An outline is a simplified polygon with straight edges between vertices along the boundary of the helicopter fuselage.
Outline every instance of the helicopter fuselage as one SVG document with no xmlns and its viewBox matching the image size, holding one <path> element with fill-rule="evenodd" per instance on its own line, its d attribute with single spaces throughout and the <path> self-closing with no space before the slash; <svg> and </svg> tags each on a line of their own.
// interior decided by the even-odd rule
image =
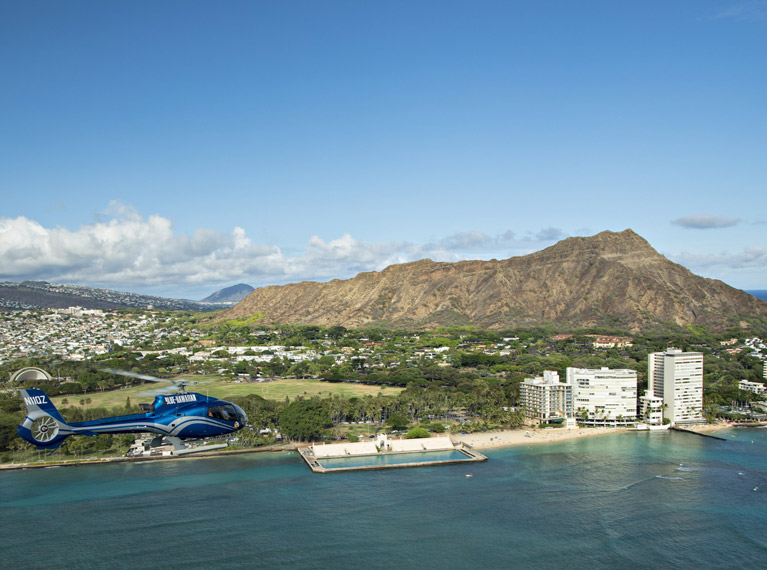
<svg viewBox="0 0 767 570">
<path fill-rule="evenodd" d="M 238 407 L 231 403 L 195 393 L 156 396 L 153 412 L 103 418 L 84 422 L 70 423 L 69 427 L 79 427 L 99 433 L 129 433 L 148 432 L 179 437 L 183 439 L 208 437 L 222 435 L 236 431 L 247 423 L 245 413 Z"/>
<path fill-rule="evenodd" d="M 71 435 L 95 435 L 109 433 L 152 433 L 184 439 L 209 437 L 223 435 L 237 431 L 247 424 L 247 416 L 243 410 L 230 402 L 195 393 L 184 393 L 156 396 L 154 403 L 146 413 L 107 417 L 89 421 L 68 423 L 62 418 L 46 394 L 40 390 L 22 390 L 22 397 L 29 412 L 17 431 L 22 438 L 36 446 L 45 448 L 58 447 L 65 438 Z"/>
</svg>

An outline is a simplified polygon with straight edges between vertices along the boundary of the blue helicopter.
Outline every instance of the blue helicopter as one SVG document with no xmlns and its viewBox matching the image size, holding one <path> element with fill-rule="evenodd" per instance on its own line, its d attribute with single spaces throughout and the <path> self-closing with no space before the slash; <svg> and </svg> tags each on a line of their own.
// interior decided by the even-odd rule
<svg viewBox="0 0 767 570">
<path fill-rule="evenodd" d="M 17 429 L 18 436 L 40 449 L 56 450 L 67 437 L 74 435 L 95 436 L 101 434 L 140 433 L 153 433 L 170 440 L 193 439 L 223 435 L 235 432 L 247 425 L 249 421 L 244 411 L 233 403 L 192 392 L 185 392 L 189 382 L 165 380 L 146 375 L 111 369 L 103 369 L 108 372 L 156 382 L 173 382 L 179 389 L 177 393 L 156 396 L 153 404 L 139 404 L 146 413 L 109 417 L 88 421 L 67 423 L 44 391 L 37 389 L 19 389 L 28 414 Z"/>
</svg>

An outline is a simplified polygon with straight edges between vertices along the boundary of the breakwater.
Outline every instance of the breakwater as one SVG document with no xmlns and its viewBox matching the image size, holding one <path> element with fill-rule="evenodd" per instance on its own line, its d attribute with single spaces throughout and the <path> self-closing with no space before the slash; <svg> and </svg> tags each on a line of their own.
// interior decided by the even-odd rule
<svg viewBox="0 0 767 570">
<path fill-rule="evenodd" d="M 713 439 L 723 441 L 727 441 L 726 438 L 721 437 L 699 432 L 692 430 L 675 426 L 668 428 L 673 431 L 684 433 L 693 434 L 699 436 Z"/>
</svg>

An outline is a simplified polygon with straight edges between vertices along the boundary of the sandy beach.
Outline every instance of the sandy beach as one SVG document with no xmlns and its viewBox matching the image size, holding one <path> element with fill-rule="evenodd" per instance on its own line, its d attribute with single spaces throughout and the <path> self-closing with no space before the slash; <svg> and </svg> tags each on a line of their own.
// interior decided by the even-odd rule
<svg viewBox="0 0 767 570">
<path fill-rule="evenodd" d="M 498 447 L 521 445 L 531 445 L 561 441 L 587 437 L 595 437 L 614 433 L 629 432 L 635 433 L 633 429 L 605 427 L 584 428 L 580 427 L 572 429 L 559 428 L 527 429 L 521 429 L 450 435 L 455 442 L 463 442 L 477 449 L 486 449 Z"/>
<path fill-rule="evenodd" d="M 594 427 L 579 427 L 574 429 L 558 428 L 539 428 L 519 429 L 477 433 L 457 434 L 450 434 L 454 442 L 463 442 L 477 449 L 487 449 L 499 447 L 523 445 L 535 445 L 545 443 L 564 441 L 586 437 L 596 437 L 609 434 L 620 433 L 638 433 L 634 428 Z M 697 425 L 690 430 L 707 433 L 729 427 L 725 422 L 715 424 Z"/>
</svg>

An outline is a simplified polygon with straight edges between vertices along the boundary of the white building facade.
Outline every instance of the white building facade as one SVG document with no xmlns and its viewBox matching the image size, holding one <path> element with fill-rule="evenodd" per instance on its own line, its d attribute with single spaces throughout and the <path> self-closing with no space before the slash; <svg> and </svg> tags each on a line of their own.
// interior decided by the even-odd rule
<svg viewBox="0 0 767 570">
<path fill-rule="evenodd" d="M 640 397 L 641 419 L 649 426 L 659 426 L 663 425 L 663 398 L 654 396 L 648 389 L 644 395 Z"/>
<path fill-rule="evenodd" d="M 648 355 L 648 390 L 652 395 L 663 399 L 664 411 L 664 417 L 673 424 L 682 423 L 699 422 L 703 421 L 702 413 L 703 401 L 703 354 L 699 352 L 686 352 L 673 348 L 669 348 L 664 352 L 652 353 Z"/>
<path fill-rule="evenodd" d="M 744 379 L 738 383 L 738 388 L 741 390 L 748 391 L 752 392 L 756 394 L 765 394 L 765 385 L 761 383 L 756 382 L 752 382 Z"/>
<path fill-rule="evenodd" d="M 572 385 L 560 382 L 558 373 L 554 371 L 544 371 L 543 377 L 527 378 L 520 384 L 520 398 L 527 417 L 545 422 L 555 418 L 572 418 L 574 414 Z"/>
<path fill-rule="evenodd" d="M 637 415 L 637 374 L 635 370 L 602 368 L 598 369 L 566 368 L 566 381 L 573 386 L 573 395 L 575 414 L 582 422 L 594 424 L 634 423 Z"/>
</svg>

